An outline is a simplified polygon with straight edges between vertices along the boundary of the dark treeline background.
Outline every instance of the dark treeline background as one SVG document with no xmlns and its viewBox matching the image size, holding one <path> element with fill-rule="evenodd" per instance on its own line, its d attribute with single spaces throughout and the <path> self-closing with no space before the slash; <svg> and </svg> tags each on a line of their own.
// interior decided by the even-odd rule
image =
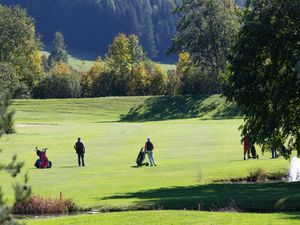
<svg viewBox="0 0 300 225">
<path fill-rule="evenodd" d="M 176 32 L 176 26 L 177 20 L 176 16 L 172 13 L 175 6 L 180 4 L 181 0 L 45 0 L 41 1 L 33 0 L 0 0 L 0 4 L 9 5 L 13 5 L 20 4 L 23 8 L 27 9 L 29 15 L 35 19 L 37 32 L 42 36 L 42 41 L 47 45 L 51 43 L 55 32 L 59 31 L 63 33 L 69 50 L 79 50 L 92 53 L 95 57 L 100 54 L 103 55 L 107 52 L 108 46 L 116 35 L 121 32 L 129 34 L 131 33 L 135 34 L 139 37 L 144 48 L 150 58 L 164 62 L 175 62 L 176 56 L 166 57 L 165 52 L 170 47 L 172 38 Z M 236 0 L 237 4 L 241 4 L 246 0 Z"/>
<path fill-rule="evenodd" d="M 42 36 L 42 41 L 46 44 L 51 43 L 55 32 L 59 31 L 63 33 L 69 49 L 83 50 L 94 53 L 97 55 L 106 53 L 109 45 L 117 34 L 122 32 L 127 34 L 134 33 L 140 38 L 141 42 L 149 57 L 160 60 L 165 60 L 165 52 L 171 43 L 171 39 L 175 33 L 176 29 L 176 17 L 171 13 L 180 0 L 81 0 L 45 0 L 41 1 L 27 0 L 0 0 L 0 3 L 6 5 L 14 5 L 19 4 L 29 12 L 27 13 L 36 20 L 36 26 L 37 30 Z"/>
</svg>

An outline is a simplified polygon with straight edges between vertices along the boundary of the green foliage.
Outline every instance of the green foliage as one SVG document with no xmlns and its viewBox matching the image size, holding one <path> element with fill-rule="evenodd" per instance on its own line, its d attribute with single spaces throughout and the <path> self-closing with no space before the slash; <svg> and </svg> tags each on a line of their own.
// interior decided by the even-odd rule
<svg viewBox="0 0 300 225">
<path fill-rule="evenodd" d="M 14 111 L 9 109 L 9 107 L 12 103 L 8 94 L 2 93 L 0 91 L 0 137 L 2 133 L 2 132 L 6 134 L 11 134 L 15 132 L 14 128 L 14 124 L 13 119 Z"/>
<path fill-rule="evenodd" d="M 179 53 L 179 61 L 178 61 L 176 74 L 178 78 L 178 82 L 176 86 L 178 90 L 175 92 L 185 95 L 189 94 L 193 95 L 214 94 L 219 92 L 218 86 L 218 82 L 210 72 L 210 71 L 202 67 L 198 67 L 192 60 L 189 53 L 185 52 Z"/>
<path fill-rule="evenodd" d="M 0 88 L 1 92 L 8 93 L 15 93 L 20 87 L 20 82 L 18 79 L 17 73 L 16 70 L 11 63 L 4 62 L 0 62 Z"/>
<path fill-rule="evenodd" d="M 67 63 L 68 61 L 68 54 L 66 50 L 66 46 L 64 41 L 64 37 L 62 33 L 60 32 L 56 32 L 54 37 L 53 44 L 53 48 L 49 56 L 47 64 L 48 64 L 48 68 L 52 68 L 58 63 L 62 61 L 62 62 Z"/>
<path fill-rule="evenodd" d="M 36 98 L 76 98 L 81 96 L 81 79 L 80 75 L 73 71 L 72 73 L 67 75 L 63 74 L 59 74 L 51 72 L 40 79 L 40 80 L 37 84 L 33 89 L 33 96 Z"/>
<path fill-rule="evenodd" d="M 150 95 L 163 95 L 166 93 L 167 85 L 167 74 L 166 72 L 161 66 L 153 64 L 154 63 L 148 62 L 146 65 L 146 70 L 148 74 L 148 89 L 147 93 Z"/>
<path fill-rule="evenodd" d="M 27 15 L 26 11 L 18 6 L 9 8 L 0 5 L 0 49 L 1 79 L 7 80 L 6 84 L 9 91 L 14 91 L 13 96 L 28 96 L 33 85 L 39 75 L 37 68 L 39 66 L 39 62 L 35 62 L 36 58 L 32 56 L 40 49 L 40 44 L 35 35 L 35 29 L 33 20 Z M 14 81 L 17 80 L 17 84 L 14 88 Z"/>
<path fill-rule="evenodd" d="M 299 112 L 300 108 L 300 82 L 296 67 L 300 57 L 300 2 L 291 0 L 277 0 L 273 1 L 259 0 L 253 0 L 248 2 L 248 6 L 244 12 L 242 28 L 238 35 L 237 41 L 233 49 L 229 69 L 225 77 L 223 77 L 224 82 L 225 94 L 230 100 L 236 102 L 245 116 L 245 124 L 241 127 L 243 135 L 248 133 L 253 143 L 257 143 L 263 146 L 268 146 L 277 149 L 282 149 L 283 145 L 288 144 L 289 154 L 292 150 L 296 150 L 300 155 L 300 143 L 299 126 L 300 116 Z"/>
<path fill-rule="evenodd" d="M 218 76 L 226 67 L 227 63 L 227 59 L 230 49 L 239 27 L 238 19 L 233 1 L 229 0 L 225 1 L 221 0 L 183 0 L 182 3 L 175 11 L 180 17 L 177 27 L 177 33 L 173 41 L 172 46 L 168 51 L 179 53 L 185 52 L 189 53 L 192 62 L 195 68 L 193 68 L 188 81 L 193 82 L 194 77 L 199 76 L 198 83 L 201 83 L 201 80 L 212 80 L 210 83 L 211 87 L 211 92 L 220 92 L 220 86 L 218 82 Z M 190 85 L 186 88 L 190 90 Z M 202 85 L 207 87 L 207 84 Z"/>
<path fill-rule="evenodd" d="M 147 61 L 142 47 L 139 42 L 138 37 L 132 34 L 127 36 L 124 34 L 120 34 L 114 38 L 114 42 L 110 45 L 108 58 L 104 60 L 99 59 L 90 70 L 83 78 L 84 87 L 87 87 L 87 92 L 91 94 L 91 96 L 104 96 L 125 95 L 129 96 L 140 95 L 157 95 L 166 93 L 167 79 L 167 75 L 163 68 L 157 66 L 152 63 Z M 88 90 L 92 88 L 92 91 Z"/>
</svg>

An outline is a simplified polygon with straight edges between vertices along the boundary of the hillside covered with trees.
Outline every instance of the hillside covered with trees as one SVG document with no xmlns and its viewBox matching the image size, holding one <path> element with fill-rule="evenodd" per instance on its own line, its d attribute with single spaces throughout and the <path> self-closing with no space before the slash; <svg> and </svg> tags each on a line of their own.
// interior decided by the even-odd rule
<svg viewBox="0 0 300 225">
<path fill-rule="evenodd" d="M 29 15 L 35 19 L 37 31 L 42 37 L 42 41 L 47 44 L 51 43 L 55 32 L 59 31 L 63 33 L 69 49 L 83 50 L 97 54 L 101 53 L 103 55 L 107 52 L 108 46 L 118 33 L 135 34 L 140 38 L 141 42 L 149 57 L 160 60 L 166 57 L 165 52 L 170 45 L 171 39 L 175 34 L 177 21 L 176 16 L 172 13 L 174 8 L 181 0 L 78 0 L 45 0 L 41 1 L 23 0 L 0 0 L 0 4 L 9 5 L 14 5 L 18 4 L 27 10 Z"/>
<path fill-rule="evenodd" d="M 54 36 L 55 32 L 60 31 L 64 36 L 69 50 L 74 49 L 91 53 L 91 55 L 98 56 L 100 52 L 102 56 L 107 52 L 109 44 L 118 33 L 134 34 L 138 36 L 144 49 L 149 57 L 156 60 L 167 62 L 175 62 L 175 55 L 167 57 L 165 53 L 170 46 L 172 37 L 175 35 L 178 16 L 173 13 L 175 7 L 181 3 L 181 0 L 82 0 L 45 0 L 41 1 L 23 0 L 0 0 L 0 4 L 9 5 L 14 5 L 18 4 L 27 10 L 29 15 L 35 19 L 37 32 L 41 35 L 43 43 L 47 45 L 51 44 Z M 244 0 L 236 0 L 237 5 L 243 4 Z"/>
</svg>

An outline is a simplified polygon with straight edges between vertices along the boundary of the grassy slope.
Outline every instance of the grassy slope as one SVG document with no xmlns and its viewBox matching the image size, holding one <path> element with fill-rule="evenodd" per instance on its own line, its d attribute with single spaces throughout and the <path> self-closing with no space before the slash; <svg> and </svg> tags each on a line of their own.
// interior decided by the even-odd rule
<svg viewBox="0 0 300 225">
<path fill-rule="evenodd" d="M 299 183 L 289 184 L 282 183 L 255 185 L 247 185 L 211 184 L 211 179 L 240 176 L 245 176 L 250 169 L 260 167 L 272 171 L 282 168 L 287 169 L 289 163 L 282 159 L 270 160 L 268 155 L 262 156 L 260 160 L 243 161 L 239 134 L 237 129 L 243 120 L 235 119 L 227 119 L 236 112 L 230 107 L 225 109 L 224 101 L 216 95 L 206 99 L 196 99 L 189 97 L 166 97 L 155 98 L 146 97 L 51 100 L 16 100 L 13 107 L 17 110 L 16 123 L 35 123 L 43 126 L 17 126 L 17 134 L 5 136 L 0 140 L 0 147 L 5 150 L 1 155 L 1 160 L 8 160 L 13 154 L 17 153 L 20 159 L 26 162 L 25 171 L 28 171 L 34 192 L 43 195 L 58 196 L 61 191 L 65 196 L 73 198 L 82 207 L 112 208 L 154 208 L 161 207 L 173 209 L 197 208 L 199 203 L 205 208 L 220 207 L 228 206 L 232 199 L 236 202 L 237 206 L 247 211 L 288 210 L 294 210 L 299 209 Z M 150 134 L 156 147 L 155 157 L 159 166 L 154 168 L 134 168 L 136 155 L 139 149 Z M 50 170 L 38 170 L 33 167 L 36 156 L 32 150 L 36 145 L 49 147 L 48 157 L 53 161 L 54 167 Z M 82 137 L 87 147 L 86 161 L 87 167 L 79 169 L 76 165 L 76 156 L 73 149 L 73 144 L 78 136 Z M 0 174 L 0 182 L 7 193 L 6 198 L 12 201 L 11 182 L 7 175 Z M 172 107 L 180 102 L 190 102 L 182 107 Z M 197 106 L 206 109 L 205 113 L 197 111 Z M 163 113 L 166 109 L 171 111 L 172 116 L 171 120 L 167 113 Z M 142 122 L 153 118 L 153 122 Z M 209 118 L 218 118 L 218 120 L 209 120 Z M 182 116 L 187 119 L 178 119 Z"/>
<path fill-rule="evenodd" d="M 89 53 L 85 53 L 80 51 L 75 51 L 74 54 L 69 54 L 68 60 L 68 64 L 73 68 L 81 72 L 87 72 L 91 68 L 95 61 L 96 60 L 92 60 L 92 58 L 96 58 Z M 162 66 L 166 71 L 169 70 L 174 70 L 176 69 L 176 65 L 174 64 L 168 64 L 158 63 L 158 65 Z M 49 56 L 50 53 L 47 51 L 43 51 L 42 53 L 47 56 Z"/>
<path fill-rule="evenodd" d="M 59 224 L 68 225 L 80 225 L 84 224 L 93 225 L 103 224 L 120 225 L 118 224 L 129 225 L 135 224 L 144 225 L 159 225 L 163 224 L 174 225 L 198 224 L 205 225 L 221 225 L 219 224 L 236 225 L 244 224 L 277 225 L 300 224 L 300 220 L 299 214 L 255 214 L 245 213 L 241 214 L 235 213 L 217 213 L 207 212 L 185 211 L 147 211 L 145 212 L 132 212 L 112 213 L 108 213 L 97 215 L 90 215 L 76 216 L 43 220 L 44 219 L 27 221 L 26 225 L 36 225 L 40 224 L 55 225 Z"/>
</svg>

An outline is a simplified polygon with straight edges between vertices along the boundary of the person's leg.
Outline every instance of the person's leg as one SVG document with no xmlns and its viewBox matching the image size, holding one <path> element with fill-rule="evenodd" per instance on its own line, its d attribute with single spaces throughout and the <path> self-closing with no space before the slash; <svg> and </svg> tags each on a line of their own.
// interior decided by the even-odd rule
<svg viewBox="0 0 300 225">
<path fill-rule="evenodd" d="M 82 160 L 82 166 L 85 166 L 84 159 L 84 152 L 81 156 Z"/>
<path fill-rule="evenodd" d="M 147 151 L 148 158 L 150 163 L 150 166 L 153 166 L 152 157 L 152 151 Z"/>
<path fill-rule="evenodd" d="M 153 150 L 151 155 L 153 164 L 155 167 L 156 165 L 153 155 Z"/>
<path fill-rule="evenodd" d="M 78 159 L 78 166 L 81 166 L 80 154 L 77 153 Z"/>
</svg>

